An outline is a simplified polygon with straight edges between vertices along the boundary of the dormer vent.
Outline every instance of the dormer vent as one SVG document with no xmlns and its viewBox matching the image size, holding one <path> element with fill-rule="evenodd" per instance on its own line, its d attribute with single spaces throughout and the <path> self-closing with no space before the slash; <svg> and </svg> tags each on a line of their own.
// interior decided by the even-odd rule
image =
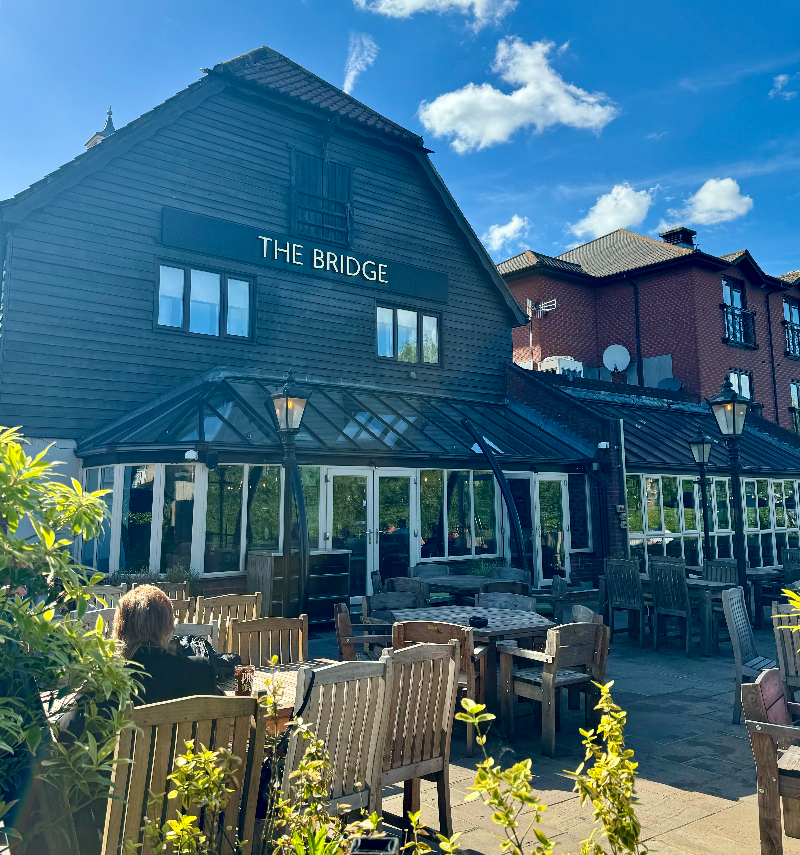
<svg viewBox="0 0 800 855">
<path fill-rule="evenodd" d="M 115 130 L 112 119 L 112 111 L 110 107 L 107 112 L 107 120 L 102 130 L 95 133 L 85 144 L 86 148 L 88 149 L 99 143 L 106 138 L 115 132 Z"/>
</svg>

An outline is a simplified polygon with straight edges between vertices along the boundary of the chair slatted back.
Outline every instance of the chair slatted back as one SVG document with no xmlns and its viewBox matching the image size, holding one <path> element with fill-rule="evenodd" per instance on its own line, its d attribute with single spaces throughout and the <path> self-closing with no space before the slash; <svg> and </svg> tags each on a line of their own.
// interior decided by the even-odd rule
<svg viewBox="0 0 800 855">
<path fill-rule="evenodd" d="M 174 631 L 174 636 L 191 636 L 208 639 L 215 651 L 217 651 L 218 645 L 218 625 L 217 621 L 212 621 L 208 624 L 198 624 L 189 622 L 183 623 L 176 623 Z"/>
<path fill-rule="evenodd" d="M 421 643 L 395 650 L 387 651 L 382 659 L 388 659 L 389 665 L 387 676 L 387 728 L 384 742 L 382 784 L 387 785 L 441 770 L 449 761 L 451 735 L 459 683 L 460 644 L 453 640 L 446 644 Z"/>
<path fill-rule="evenodd" d="M 732 584 L 738 583 L 738 566 L 736 560 L 724 559 L 708 559 L 704 561 L 702 575 L 704 580 Z"/>
<path fill-rule="evenodd" d="M 499 593 L 516 594 L 524 596 L 530 596 L 531 592 L 531 586 L 528 582 L 499 580 L 497 581 L 488 581 L 481 586 L 481 593 Z"/>
<path fill-rule="evenodd" d="M 357 661 L 357 656 L 354 643 L 343 643 L 341 639 L 352 637 L 353 633 L 351 619 L 348 607 L 346 603 L 334 603 L 334 614 L 335 628 L 340 661 Z"/>
<path fill-rule="evenodd" d="M 81 620 L 87 631 L 95 630 L 99 618 L 102 618 L 103 622 L 102 636 L 106 639 L 111 638 L 113 630 L 113 625 L 116 612 L 116 608 L 106 608 L 104 609 L 98 609 L 91 611 L 87 611 Z M 77 614 L 73 612 L 73 617 Z"/>
<path fill-rule="evenodd" d="M 658 613 L 683 617 L 689 614 L 691 609 L 684 562 L 681 560 L 680 564 L 654 557 L 650 559 L 649 570 L 654 606 Z"/>
<path fill-rule="evenodd" d="M 572 607 L 572 623 L 590 623 L 603 624 L 603 618 L 602 614 L 597 614 L 589 608 L 583 605 L 577 604 Z"/>
<path fill-rule="evenodd" d="M 743 590 L 741 586 L 723 591 L 722 596 L 723 608 L 729 633 L 731 640 L 737 669 L 741 669 L 742 665 L 753 660 L 758 655 L 752 629 L 746 608 Z"/>
<path fill-rule="evenodd" d="M 425 643 L 446 644 L 452 640 L 458 641 L 460 649 L 460 670 L 466 672 L 472 665 L 472 658 L 474 651 L 473 628 L 449 623 L 425 621 L 406 621 L 394 623 L 392 630 L 392 648 L 398 650 L 413 644 Z"/>
<path fill-rule="evenodd" d="M 371 574 L 372 588 L 373 594 L 385 592 L 386 589 L 382 577 L 378 571 L 373 571 Z"/>
<path fill-rule="evenodd" d="M 261 592 L 254 594 L 243 595 L 239 594 L 223 595 L 212 597 L 198 597 L 193 620 L 198 623 L 208 623 L 212 620 L 217 620 L 219 624 L 219 640 L 220 652 L 230 652 L 228 627 L 231 621 L 236 620 L 240 621 L 253 620 L 261 616 Z"/>
<path fill-rule="evenodd" d="M 602 624 L 586 623 L 570 623 L 548 630 L 545 652 L 554 658 L 552 664 L 544 664 L 544 671 L 555 673 L 558 669 L 581 670 L 592 676 L 593 680 L 600 682 L 604 681 L 609 642 L 609 628 Z"/>
<path fill-rule="evenodd" d="M 476 606 L 483 608 L 512 609 L 520 611 L 531 612 L 535 611 L 536 604 L 536 600 L 529 596 L 511 593 L 478 593 L 476 596 Z"/>
<path fill-rule="evenodd" d="M 422 607 L 430 605 L 430 585 L 424 579 L 404 577 L 395 577 L 386 580 L 385 587 L 385 593 L 412 593 L 417 594 Z"/>
<path fill-rule="evenodd" d="M 175 757 L 185 752 L 185 740 L 194 738 L 196 750 L 201 744 L 210 750 L 228 746 L 242 761 L 238 777 L 241 785 L 232 793 L 225 814 L 225 823 L 232 826 L 240 838 L 248 841 L 243 850 L 244 855 L 251 853 L 257 794 L 264 751 L 266 717 L 255 699 L 208 696 L 196 696 L 134 708 L 130 713 L 137 728 L 120 732 L 115 758 L 118 762 L 114 764 L 112 776 L 114 791 L 121 798 L 108 800 L 101 855 L 117 855 L 123 839 L 140 842 L 143 816 L 164 821 L 178 818 L 179 805 L 177 799 L 168 799 L 166 795 L 171 786 L 166 777 L 173 772 Z M 155 807 L 147 807 L 148 791 L 165 794 Z M 222 855 L 234 855 L 229 840 L 222 840 Z M 142 848 L 142 855 L 154 855 L 146 839 Z"/>
<path fill-rule="evenodd" d="M 641 608 L 643 600 L 642 582 L 640 575 L 640 561 L 632 559 L 605 559 L 604 564 L 607 594 L 610 608 L 637 610 Z"/>
<path fill-rule="evenodd" d="M 754 683 L 742 683 L 742 704 L 746 719 L 753 721 L 760 721 L 775 724 L 792 726 L 793 722 L 787 706 L 786 688 L 779 669 L 770 669 L 761 672 Z"/>
<path fill-rule="evenodd" d="M 112 608 L 116 608 L 121 597 L 129 590 L 127 584 L 117 585 L 108 585 L 98 584 L 90 587 L 89 603 L 99 609 Z"/>
<path fill-rule="evenodd" d="M 409 576 L 412 578 L 418 578 L 420 579 L 450 575 L 448 566 L 437 564 L 420 564 L 410 568 Z"/>
<path fill-rule="evenodd" d="M 781 558 L 784 570 L 784 581 L 787 586 L 800 581 L 800 549 L 794 548 L 788 548 L 783 550 Z"/>
<path fill-rule="evenodd" d="M 499 580 L 521 582 L 530 582 L 530 574 L 526 571 L 518 568 L 508 567 L 500 567 L 495 571 L 494 578 Z"/>
<path fill-rule="evenodd" d="M 134 582 L 131 586 L 131 590 L 143 584 L 153 584 L 165 593 L 171 600 L 185 600 L 189 599 L 189 582 L 163 582 L 158 580 L 158 576 L 154 575 L 155 581 L 151 583 L 139 582 Z"/>
<path fill-rule="evenodd" d="M 568 585 L 566 579 L 558 575 L 555 575 L 552 580 L 550 591 L 551 595 L 557 599 L 563 599 L 566 595 Z"/>
<path fill-rule="evenodd" d="M 241 621 L 237 620 L 231 621 L 229 628 L 229 640 L 230 652 L 238 654 L 242 658 L 242 663 L 260 667 L 270 665 L 272 656 L 278 656 L 279 665 L 306 661 L 308 657 L 308 616 L 304 614 L 297 618 L 286 618 L 278 617 Z"/>
<path fill-rule="evenodd" d="M 794 631 L 794 627 L 800 627 L 800 614 L 794 612 L 793 607 L 788 604 L 773 602 L 772 607 L 772 616 L 779 669 L 784 681 L 796 688 L 800 687 L 800 641 L 800 629 Z"/>
<path fill-rule="evenodd" d="M 410 592 L 392 592 L 362 597 L 362 616 L 370 617 L 393 624 L 394 620 L 393 610 L 398 610 L 418 608 L 423 605 L 420 593 Z"/>
<path fill-rule="evenodd" d="M 192 622 L 194 616 L 196 601 L 192 599 L 171 599 L 173 614 L 176 623 L 188 623 Z"/>
<path fill-rule="evenodd" d="M 330 796 L 333 804 L 348 804 L 352 810 L 363 808 L 370 812 L 376 808 L 380 782 L 383 739 L 387 721 L 385 713 L 388 659 L 373 662 L 348 661 L 334 664 L 313 670 L 314 683 L 302 719 L 325 745 L 331 768 L 332 784 Z M 301 732 L 295 731 L 288 744 L 283 779 L 284 797 L 290 794 L 292 783 L 290 776 L 300 763 L 307 744 Z M 295 713 L 299 712 L 313 669 L 304 667 L 299 670 L 296 687 Z"/>
</svg>

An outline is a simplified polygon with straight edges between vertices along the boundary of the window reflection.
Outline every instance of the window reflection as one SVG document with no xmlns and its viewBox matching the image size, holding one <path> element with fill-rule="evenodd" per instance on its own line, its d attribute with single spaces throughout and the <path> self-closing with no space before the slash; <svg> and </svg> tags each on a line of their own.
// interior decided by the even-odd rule
<svg viewBox="0 0 800 855">
<path fill-rule="evenodd" d="M 444 544 L 443 508 L 444 484 L 444 474 L 442 470 L 421 470 L 420 477 L 421 554 L 421 558 L 445 557 Z"/>
<path fill-rule="evenodd" d="M 206 522 L 205 573 L 238 571 L 240 567 L 243 466 L 223 465 L 209 471 Z"/>
<path fill-rule="evenodd" d="M 155 464 L 124 466 L 122 490 L 122 509 L 119 566 L 121 571 L 134 573 L 149 572 L 154 479 Z"/>
<path fill-rule="evenodd" d="M 195 467 L 191 465 L 165 465 L 164 502 L 162 516 L 161 547 L 161 573 L 175 566 L 190 567 L 195 489 Z"/>
<path fill-rule="evenodd" d="M 447 490 L 448 522 L 448 556 L 460 556 L 472 554 L 471 518 L 471 507 L 469 483 L 470 471 L 448 471 Z"/>
<path fill-rule="evenodd" d="M 473 483 L 475 514 L 475 554 L 496 554 L 498 550 L 495 534 L 496 529 L 495 516 L 495 483 L 493 474 L 489 472 L 474 472 Z"/>
</svg>

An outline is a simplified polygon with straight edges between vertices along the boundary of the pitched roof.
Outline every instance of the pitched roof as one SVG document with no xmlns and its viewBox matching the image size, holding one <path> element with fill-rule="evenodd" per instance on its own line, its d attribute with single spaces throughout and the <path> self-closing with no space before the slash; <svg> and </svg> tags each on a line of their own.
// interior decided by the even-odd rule
<svg viewBox="0 0 800 855">
<path fill-rule="evenodd" d="M 615 231 L 559 255 L 556 259 L 578 265 L 586 272 L 593 276 L 608 276 L 691 254 L 693 250 L 671 244 L 624 229 L 619 229 Z"/>
<path fill-rule="evenodd" d="M 796 284 L 800 278 L 800 270 L 794 270 L 788 272 L 784 274 L 779 275 L 777 278 L 791 284 Z"/>
<path fill-rule="evenodd" d="M 737 259 L 748 252 L 746 249 L 738 251 L 718 256 L 722 259 L 728 261 L 733 261 Z"/>
<path fill-rule="evenodd" d="M 422 138 L 378 113 L 336 87 L 269 47 L 260 47 L 238 57 L 215 65 L 212 71 L 263 87 L 278 93 L 307 103 L 345 118 L 356 121 L 405 141 L 422 146 Z"/>
<path fill-rule="evenodd" d="M 524 252 L 498 264 L 497 268 L 501 275 L 523 271 L 531 267 L 540 266 L 549 267 L 569 272 L 580 273 L 584 272 L 579 265 L 539 253 L 534 253 L 530 250 L 525 250 Z"/>
</svg>

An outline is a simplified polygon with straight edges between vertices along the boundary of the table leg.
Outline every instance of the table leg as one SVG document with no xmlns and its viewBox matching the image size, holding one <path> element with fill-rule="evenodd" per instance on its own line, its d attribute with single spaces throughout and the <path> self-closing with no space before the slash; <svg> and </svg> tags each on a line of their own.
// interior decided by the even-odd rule
<svg viewBox="0 0 800 855">
<path fill-rule="evenodd" d="M 754 625 L 757 630 L 763 628 L 763 588 L 761 580 L 753 580 L 753 587 L 754 611 Z"/>
<path fill-rule="evenodd" d="M 711 592 L 707 589 L 701 591 L 700 602 L 700 652 L 702 656 L 710 656 L 711 640 L 713 626 Z"/>
<path fill-rule="evenodd" d="M 492 710 L 496 707 L 498 698 L 497 673 L 497 663 L 496 638 L 489 638 L 486 642 L 487 648 L 485 656 L 486 660 L 486 676 L 485 701 L 488 708 Z"/>
</svg>

